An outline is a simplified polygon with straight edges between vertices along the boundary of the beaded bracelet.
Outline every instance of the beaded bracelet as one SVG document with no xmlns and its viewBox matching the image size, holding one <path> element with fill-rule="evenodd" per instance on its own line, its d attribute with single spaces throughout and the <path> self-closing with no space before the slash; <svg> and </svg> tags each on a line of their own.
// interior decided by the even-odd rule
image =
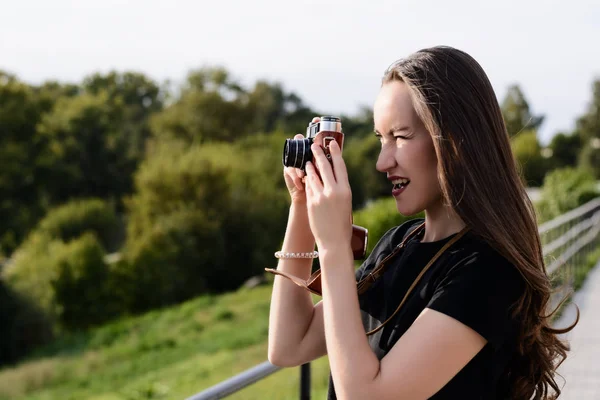
<svg viewBox="0 0 600 400">
<path fill-rule="evenodd" d="M 301 258 L 317 258 L 320 256 L 319 255 L 318 251 L 306 252 L 284 252 L 278 251 L 274 254 L 276 258 L 280 259 Z"/>
</svg>

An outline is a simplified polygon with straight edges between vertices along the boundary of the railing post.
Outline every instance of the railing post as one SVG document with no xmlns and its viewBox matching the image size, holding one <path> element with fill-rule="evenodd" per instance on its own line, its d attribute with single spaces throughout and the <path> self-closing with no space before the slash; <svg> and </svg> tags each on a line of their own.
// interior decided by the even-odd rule
<svg viewBox="0 0 600 400">
<path fill-rule="evenodd" d="M 300 400 L 310 400 L 311 382 L 311 376 L 310 363 L 306 363 L 301 365 L 300 370 Z"/>
</svg>

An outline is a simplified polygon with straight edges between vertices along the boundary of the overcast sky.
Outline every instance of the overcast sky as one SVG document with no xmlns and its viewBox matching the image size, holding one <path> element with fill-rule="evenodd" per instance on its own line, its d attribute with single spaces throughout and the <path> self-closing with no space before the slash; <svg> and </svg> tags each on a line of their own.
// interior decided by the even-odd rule
<svg viewBox="0 0 600 400">
<path fill-rule="evenodd" d="M 0 0 L 0 67 L 31 83 L 52 79 L 74 82 L 93 72 L 134 70 L 143 72 L 155 79 L 181 81 L 189 70 L 206 65 L 223 65 L 248 87 L 258 78 L 281 82 L 287 90 L 296 92 L 311 106 L 324 113 L 354 113 L 360 105 L 372 106 L 382 73 L 389 64 L 421 48 L 441 44 L 450 45 L 466 51 L 479 61 L 488 74 L 500 99 L 504 97 L 508 85 L 514 82 L 520 84 L 534 112 L 547 115 L 540 133 L 544 143 L 559 130 L 571 130 L 576 117 L 584 111 L 591 97 L 591 82 L 600 76 L 600 1 L 506 0 L 492 2 L 468 0 L 405 1 L 351 1 L 223 0 L 208 1 L 146 0 L 142 1 L 94 0 Z"/>
</svg>

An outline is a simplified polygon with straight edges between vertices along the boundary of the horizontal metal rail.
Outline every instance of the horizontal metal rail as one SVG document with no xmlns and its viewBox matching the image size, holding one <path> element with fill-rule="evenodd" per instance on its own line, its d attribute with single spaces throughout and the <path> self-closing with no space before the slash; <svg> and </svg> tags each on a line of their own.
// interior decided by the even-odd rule
<svg viewBox="0 0 600 400">
<path fill-rule="evenodd" d="M 560 237 L 544 246 L 543 247 L 543 256 L 546 256 L 552 253 L 561 247 L 565 246 L 567 244 L 572 240 L 591 227 L 597 222 L 598 215 L 600 215 L 600 211 L 597 211 L 591 218 L 587 218 L 580 222 Z"/>
<path fill-rule="evenodd" d="M 600 232 L 600 211 L 593 216 L 594 223 L 594 227 L 576 241 L 564 252 L 553 262 L 546 268 L 548 276 L 552 274 L 559 268 L 563 265 L 576 254 L 586 245 L 592 242 L 597 237 Z"/>
<path fill-rule="evenodd" d="M 538 229 L 540 235 L 542 235 L 553 229 L 558 227 L 595 209 L 600 207 L 600 198 L 597 198 L 575 209 L 571 210 L 566 213 L 561 215 L 554 219 L 545 223 L 541 224 Z"/>
<path fill-rule="evenodd" d="M 185 400 L 207 400 L 220 399 L 227 396 L 268 376 L 281 369 L 281 367 L 274 366 L 268 361 L 266 361 L 218 384 L 206 390 L 188 398 Z"/>
</svg>

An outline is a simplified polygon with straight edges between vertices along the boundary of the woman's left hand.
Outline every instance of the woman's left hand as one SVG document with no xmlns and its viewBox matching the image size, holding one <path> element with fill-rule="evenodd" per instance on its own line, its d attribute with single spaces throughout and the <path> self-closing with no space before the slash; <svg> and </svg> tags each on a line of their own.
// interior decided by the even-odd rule
<svg viewBox="0 0 600 400">
<path fill-rule="evenodd" d="M 317 173 L 314 165 L 309 161 L 306 166 L 306 178 L 305 182 L 309 222 L 319 250 L 338 247 L 345 248 L 350 248 L 352 229 L 351 215 L 352 211 L 352 195 L 345 164 L 342 157 L 340 148 L 336 141 L 331 141 L 329 147 L 332 160 L 333 168 L 320 145 L 312 144 L 311 148 L 321 179 Z"/>
</svg>

